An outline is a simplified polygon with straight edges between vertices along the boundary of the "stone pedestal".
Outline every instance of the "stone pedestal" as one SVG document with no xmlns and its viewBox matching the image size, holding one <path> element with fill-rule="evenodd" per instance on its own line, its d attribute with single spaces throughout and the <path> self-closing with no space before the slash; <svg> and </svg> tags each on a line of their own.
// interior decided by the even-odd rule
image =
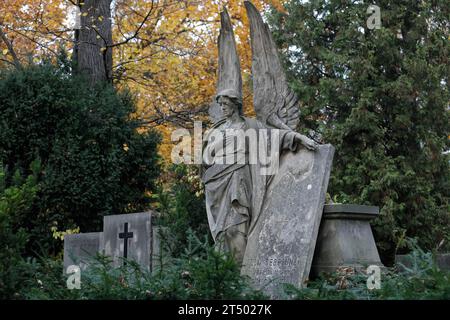
<svg viewBox="0 0 450 320">
<path fill-rule="evenodd" d="M 333 204 L 331 205 L 325 205 L 313 260 L 311 272 L 311 277 L 315 277 L 322 273 L 330 273 L 334 272 L 341 267 L 353 267 L 355 271 L 364 270 L 370 265 L 375 265 L 382 266 L 370 225 L 370 221 L 379 215 L 379 208 L 375 206 L 371 206 L 347 204 Z"/>
</svg>

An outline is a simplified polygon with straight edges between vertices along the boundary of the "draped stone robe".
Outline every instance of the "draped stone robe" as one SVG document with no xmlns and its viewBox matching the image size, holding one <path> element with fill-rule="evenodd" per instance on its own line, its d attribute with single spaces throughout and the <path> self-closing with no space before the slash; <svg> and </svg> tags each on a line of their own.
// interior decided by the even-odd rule
<svg viewBox="0 0 450 320">
<path fill-rule="evenodd" d="M 202 179 L 205 185 L 206 208 L 210 229 L 215 242 L 219 235 L 230 227 L 244 223 L 248 223 L 248 235 L 256 223 L 262 207 L 266 190 L 272 176 L 263 174 L 264 166 L 258 156 L 256 163 L 250 162 L 249 147 L 248 141 L 243 144 L 235 143 L 232 149 L 223 148 L 215 155 L 215 159 L 221 156 L 240 156 L 245 155 L 245 163 L 219 164 L 214 163 L 210 165 L 204 163 L 202 167 Z M 265 131 L 267 135 L 258 134 L 258 139 L 263 141 L 258 144 L 262 154 L 266 154 L 271 148 L 271 136 L 274 135 L 274 148 L 278 145 L 279 149 L 273 151 L 278 160 L 282 150 L 289 150 L 294 151 L 298 148 L 294 137 L 296 132 L 292 131 L 269 128 L 256 119 L 243 117 L 242 130 L 253 129 L 258 133 Z M 203 153 L 213 154 L 210 148 L 214 149 L 216 141 L 212 141 L 211 134 L 216 129 L 215 133 L 220 132 L 225 135 L 223 127 L 224 119 L 212 127 L 204 140 Z"/>
</svg>

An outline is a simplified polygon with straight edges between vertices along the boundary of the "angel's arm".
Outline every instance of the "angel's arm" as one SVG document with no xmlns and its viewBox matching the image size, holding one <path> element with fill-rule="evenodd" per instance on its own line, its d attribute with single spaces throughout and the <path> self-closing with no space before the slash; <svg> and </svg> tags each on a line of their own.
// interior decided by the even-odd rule
<svg viewBox="0 0 450 320">
<path fill-rule="evenodd" d="M 283 138 L 281 144 L 281 149 L 284 150 L 297 151 L 299 146 L 302 146 L 309 150 L 313 151 L 317 149 L 317 143 L 311 139 L 297 132 L 290 130 L 281 135 Z"/>
</svg>

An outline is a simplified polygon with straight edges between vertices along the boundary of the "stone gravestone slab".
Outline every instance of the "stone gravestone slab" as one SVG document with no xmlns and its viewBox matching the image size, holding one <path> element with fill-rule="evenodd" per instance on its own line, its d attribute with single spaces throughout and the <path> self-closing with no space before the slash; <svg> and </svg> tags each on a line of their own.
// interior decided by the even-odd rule
<svg viewBox="0 0 450 320">
<path fill-rule="evenodd" d="M 89 260 L 95 257 L 100 250 L 102 234 L 102 232 L 92 232 L 94 233 L 73 234 L 64 236 L 64 271 L 66 271 L 69 265 L 75 265 L 79 266 L 81 270 L 85 270 L 89 264 Z"/>
<path fill-rule="evenodd" d="M 117 267 L 126 263 L 126 259 L 135 261 L 143 268 L 151 272 L 152 268 L 152 253 L 153 249 L 152 240 L 152 216 L 150 212 L 137 213 L 117 215 L 107 216 L 104 217 L 104 231 L 103 240 L 101 246 L 104 250 L 104 254 L 111 257 L 113 261 L 113 266 Z"/>
<path fill-rule="evenodd" d="M 302 288 L 309 275 L 323 209 L 334 152 L 334 147 L 330 145 L 322 145 L 314 152 L 303 149 L 296 153 L 288 152 L 281 156 L 279 170 L 269 185 L 261 214 L 254 228 L 249 235 L 242 270 L 242 274 L 250 276 L 255 286 L 262 289 L 273 297 L 279 297 L 281 293 L 281 283 L 288 283 Z"/>
</svg>

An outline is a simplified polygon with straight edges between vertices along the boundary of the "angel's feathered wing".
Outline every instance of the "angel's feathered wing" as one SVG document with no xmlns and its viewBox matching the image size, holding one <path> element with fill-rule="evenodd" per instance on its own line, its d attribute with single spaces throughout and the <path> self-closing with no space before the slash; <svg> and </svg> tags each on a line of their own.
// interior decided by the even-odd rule
<svg viewBox="0 0 450 320">
<path fill-rule="evenodd" d="M 288 129 L 295 130 L 299 120 L 299 116 L 298 99 L 295 93 L 288 87 L 285 74 L 278 54 L 276 46 L 268 26 L 264 23 L 260 14 L 251 2 L 245 0 L 245 5 L 250 23 L 250 28 L 252 52 L 253 99 L 255 112 L 259 120 L 265 124 L 268 124 L 281 129 Z"/>
<path fill-rule="evenodd" d="M 237 52 L 235 40 L 230 17 L 225 7 L 221 13 L 221 28 L 218 40 L 218 57 L 219 55 L 218 69 L 217 94 L 225 92 L 233 92 L 241 102 L 242 100 L 242 82 L 240 62 Z M 218 122 L 222 117 L 218 106 L 214 99 L 209 111 L 210 117 L 213 122 L 214 123 Z"/>
</svg>

